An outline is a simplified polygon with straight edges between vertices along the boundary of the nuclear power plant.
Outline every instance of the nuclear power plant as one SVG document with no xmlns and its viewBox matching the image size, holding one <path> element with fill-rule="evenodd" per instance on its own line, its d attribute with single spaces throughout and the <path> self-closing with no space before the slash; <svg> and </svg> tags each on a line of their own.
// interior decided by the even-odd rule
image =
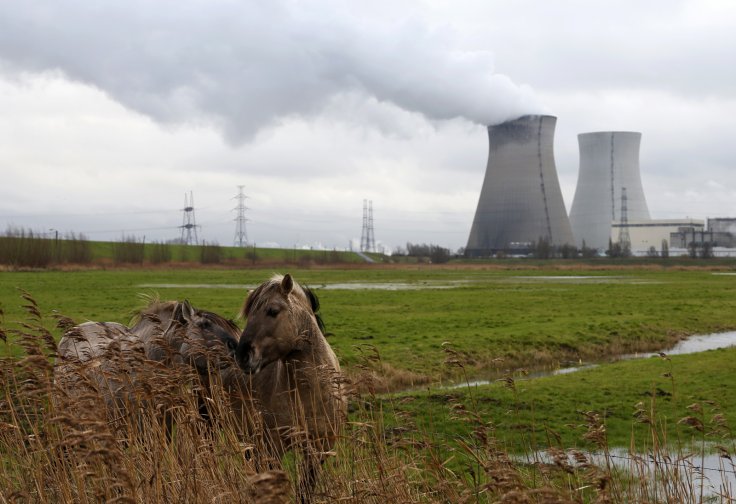
<svg viewBox="0 0 736 504">
<path fill-rule="evenodd" d="M 639 166 L 639 151 L 642 133 L 621 131 L 579 133 L 578 138 L 580 158 L 578 180 L 574 197 L 570 212 L 570 222 L 576 245 L 580 247 L 584 244 L 590 248 L 604 250 L 608 248 L 611 235 L 611 223 L 625 220 L 629 222 L 650 221 L 650 216 L 641 181 Z M 626 215 L 622 215 L 622 202 L 626 203 Z"/>
<path fill-rule="evenodd" d="M 503 254 L 521 256 L 542 252 L 533 245 L 542 241 L 554 247 L 569 245 L 579 248 L 585 247 L 595 255 L 622 253 L 651 256 L 675 254 L 706 257 L 714 255 L 728 256 L 736 254 L 736 219 L 728 217 L 704 220 L 687 218 L 651 220 L 641 180 L 639 161 L 641 133 L 628 131 L 611 131 L 580 133 L 578 139 L 580 160 L 577 184 L 568 220 L 557 175 L 553 147 L 556 117 L 547 115 L 527 115 L 488 128 L 489 142 L 489 157 L 477 207 L 465 251 L 466 257 L 488 257 Z"/>
<path fill-rule="evenodd" d="M 489 143 L 489 156 L 484 180 L 466 248 L 466 255 L 470 257 L 490 256 L 499 252 L 528 252 L 533 242 L 544 240 L 553 245 L 574 244 L 574 239 L 562 196 L 554 159 L 553 146 L 556 117 L 547 115 L 528 115 L 501 124 L 488 127 Z M 610 229 L 610 221 L 606 229 Z"/>
</svg>

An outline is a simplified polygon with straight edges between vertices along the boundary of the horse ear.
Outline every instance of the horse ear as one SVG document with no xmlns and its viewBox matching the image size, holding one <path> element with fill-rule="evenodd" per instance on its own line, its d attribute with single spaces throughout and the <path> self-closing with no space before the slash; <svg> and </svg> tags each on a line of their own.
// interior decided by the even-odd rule
<svg viewBox="0 0 736 504">
<path fill-rule="evenodd" d="M 293 287 L 293 280 L 290 274 L 287 273 L 283 278 L 281 284 L 281 290 L 284 295 L 288 295 L 291 291 Z"/>
<path fill-rule="evenodd" d="M 184 318 L 187 322 L 189 322 L 193 319 L 195 312 L 195 310 L 188 300 L 184 300 L 182 310 Z"/>
<path fill-rule="evenodd" d="M 184 320 L 182 310 L 182 303 L 176 301 L 171 318 L 172 321 L 176 321 L 182 323 Z"/>
<path fill-rule="evenodd" d="M 188 323 L 192 318 L 194 313 L 194 309 L 188 300 L 184 300 L 183 302 L 178 302 L 175 307 L 172 317 L 172 319 L 182 324 Z"/>
</svg>

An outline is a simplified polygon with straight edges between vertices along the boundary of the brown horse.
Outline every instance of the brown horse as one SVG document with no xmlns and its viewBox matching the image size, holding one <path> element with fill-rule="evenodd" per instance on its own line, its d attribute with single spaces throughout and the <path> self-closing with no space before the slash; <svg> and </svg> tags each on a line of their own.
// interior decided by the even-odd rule
<svg viewBox="0 0 736 504">
<path fill-rule="evenodd" d="M 56 382 L 68 393 L 78 393 L 86 388 L 97 390 L 113 413 L 136 402 L 134 390 L 161 369 L 184 364 L 194 367 L 206 385 L 209 374 L 232 363 L 232 354 L 236 348 L 240 330 L 233 322 L 211 312 L 194 308 L 189 302 L 151 300 L 146 308 L 136 315 L 132 328 L 113 322 L 88 322 L 74 327 L 65 333 L 58 346 L 58 352 L 61 362 L 56 371 Z M 200 400 L 201 412 L 206 415 L 204 402 Z M 159 366 L 146 365 L 152 361 Z"/>
<path fill-rule="evenodd" d="M 325 337 L 318 314 L 319 304 L 315 295 L 308 289 L 299 285 L 289 274 L 284 276 L 276 275 L 249 294 L 241 311 L 247 322 L 236 351 L 236 359 L 241 369 L 249 374 L 249 389 L 266 426 L 269 444 L 275 456 L 280 456 L 288 450 L 296 448 L 303 454 L 299 472 L 299 486 L 302 500 L 310 500 L 318 467 L 334 446 L 346 417 L 347 408 L 338 361 Z"/>
<path fill-rule="evenodd" d="M 162 302 L 152 298 L 147 307 L 134 317 L 130 330 L 144 346 L 146 357 L 154 361 L 168 363 L 181 363 L 186 362 L 193 366 L 202 374 L 207 373 L 208 369 L 215 369 L 227 366 L 230 362 L 227 357 L 233 354 L 237 346 L 240 330 L 235 323 L 213 312 L 194 308 L 188 301 L 170 301 Z"/>
</svg>

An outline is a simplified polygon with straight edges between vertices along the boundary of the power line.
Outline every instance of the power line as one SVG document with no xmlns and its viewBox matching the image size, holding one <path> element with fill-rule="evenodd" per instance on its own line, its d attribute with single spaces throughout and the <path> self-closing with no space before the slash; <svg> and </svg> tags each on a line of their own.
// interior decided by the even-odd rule
<svg viewBox="0 0 736 504">
<path fill-rule="evenodd" d="M 361 239 L 360 252 L 375 252 L 375 243 L 373 221 L 372 202 L 364 199 L 363 204 L 363 225 L 361 235 Z"/>
<path fill-rule="evenodd" d="M 181 230 L 181 243 L 188 245 L 194 244 L 198 246 L 197 229 L 193 198 L 193 192 L 190 191 L 188 199 L 186 193 L 184 197 L 183 220 L 182 226 L 180 226 Z"/>
<path fill-rule="evenodd" d="M 238 185 L 239 192 L 235 199 L 239 202 L 235 209 L 238 213 L 235 220 L 236 224 L 236 228 L 234 240 L 234 245 L 241 248 L 247 246 L 248 241 L 247 237 L 245 212 L 247 208 L 245 205 L 245 200 L 247 197 L 243 191 L 244 185 Z"/>
</svg>

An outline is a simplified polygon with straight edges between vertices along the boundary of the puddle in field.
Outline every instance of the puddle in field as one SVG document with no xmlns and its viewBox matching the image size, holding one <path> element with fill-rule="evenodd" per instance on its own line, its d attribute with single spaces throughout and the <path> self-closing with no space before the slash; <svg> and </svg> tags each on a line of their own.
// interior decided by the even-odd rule
<svg viewBox="0 0 736 504">
<path fill-rule="evenodd" d="M 603 284 L 615 283 L 638 284 L 651 284 L 659 282 L 645 280 L 633 277 L 619 276 L 593 276 L 571 275 L 569 276 L 516 276 L 512 277 L 467 279 L 450 281 L 401 282 L 347 282 L 312 284 L 307 284 L 310 288 L 326 290 L 373 290 L 396 291 L 439 289 L 453 289 L 481 282 L 530 283 L 553 283 L 570 284 L 574 283 Z M 229 289 L 248 290 L 257 288 L 258 284 L 209 284 L 203 283 L 195 284 L 173 283 L 148 283 L 137 285 L 141 288 L 160 289 L 168 288 L 211 289 Z"/>
<path fill-rule="evenodd" d="M 332 290 L 380 290 L 391 291 L 414 290 L 439 289 L 451 289 L 460 287 L 471 282 L 460 280 L 449 282 L 438 283 L 428 282 L 414 283 L 392 282 L 377 282 L 373 283 L 361 282 L 328 283 L 320 284 L 307 284 L 311 289 Z M 214 289 L 229 289 L 248 290 L 258 288 L 257 284 L 250 285 L 246 284 L 186 284 L 164 283 L 159 283 L 155 284 L 141 284 L 137 286 L 140 288 L 145 288 L 158 289 L 169 288 Z"/>
<path fill-rule="evenodd" d="M 690 354 L 736 346 L 736 331 L 728 331 L 730 332 L 715 333 L 704 335 L 693 335 L 681 341 L 671 348 L 661 351 L 667 355 L 679 355 Z M 598 367 L 599 363 L 588 363 L 575 366 L 571 366 L 550 370 L 534 371 L 520 379 L 528 379 L 569 374 L 583 370 Z M 614 361 L 641 359 L 657 356 L 660 352 L 648 352 L 646 353 L 628 354 L 615 357 Z M 442 388 L 450 389 L 491 384 L 495 380 L 475 380 L 469 382 L 457 383 Z"/>
<path fill-rule="evenodd" d="M 375 283 L 354 283 L 350 282 L 346 283 L 324 284 L 313 286 L 318 289 L 333 290 L 383 290 L 390 291 L 413 290 L 438 289 L 450 289 L 459 287 L 468 282 L 458 281 L 449 283 L 433 283 L 429 282 L 417 283 L 401 283 L 397 282 Z"/>
<path fill-rule="evenodd" d="M 669 355 L 675 355 L 696 353 L 714 349 L 736 346 L 736 331 L 729 331 L 731 332 L 716 333 L 705 335 L 695 335 L 691 336 L 686 339 L 681 341 L 670 349 L 663 351 Z"/>
<path fill-rule="evenodd" d="M 625 276 L 578 275 L 536 275 L 532 276 L 522 276 L 504 277 L 503 281 L 507 282 L 528 283 L 557 283 L 584 284 L 636 284 L 645 285 L 662 283 L 661 281 L 645 280 L 640 278 Z"/>
<path fill-rule="evenodd" d="M 733 463 L 717 454 L 707 454 L 703 456 L 696 454 L 661 453 L 657 454 L 630 454 L 626 448 L 611 448 L 608 457 L 603 453 L 579 451 L 593 464 L 600 467 L 612 466 L 629 473 L 640 481 L 646 481 L 649 494 L 669 495 L 677 498 L 699 500 L 702 491 L 703 497 L 722 496 L 733 496 L 736 488 L 736 476 Z M 544 450 L 530 454 L 514 457 L 518 462 L 540 464 L 555 464 L 555 458 Z M 566 454 L 568 464 L 574 467 L 579 466 L 573 452 L 569 450 Z M 667 487 L 662 486 L 666 481 Z"/>
</svg>

